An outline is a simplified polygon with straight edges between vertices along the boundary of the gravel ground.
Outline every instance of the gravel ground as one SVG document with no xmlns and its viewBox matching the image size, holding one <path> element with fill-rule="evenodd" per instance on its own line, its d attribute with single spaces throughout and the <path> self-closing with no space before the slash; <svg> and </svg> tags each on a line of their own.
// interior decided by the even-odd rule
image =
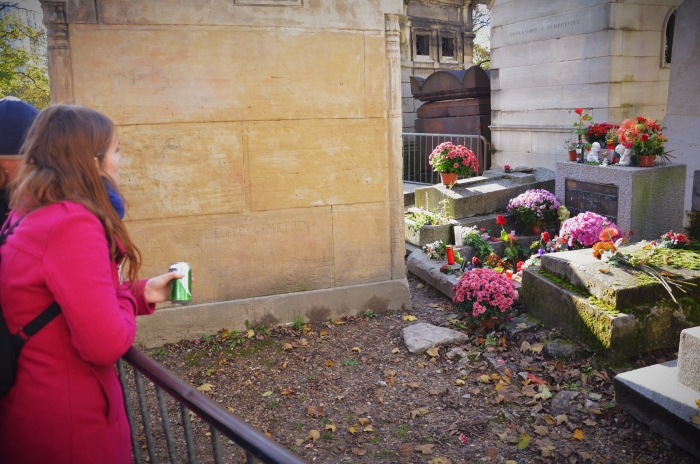
<svg viewBox="0 0 700 464">
<path fill-rule="evenodd" d="M 504 332 L 465 331 L 471 339 L 462 347 L 469 355 L 460 361 L 446 357 L 450 347 L 441 347 L 435 353 L 419 356 L 409 353 L 401 340 L 400 329 L 418 321 L 447 326 L 456 315 L 449 299 L 409 273 L 413 310 L 409 313 L 367 314 L 367 318 L 352 318 L 318 324 L 257 331 L 252 338 L 223 330 L 204 339 L 163 346 L 147 353 L 228 410 L 312 463 L 487 463 L 491 462 L 540 463 L 692 463 L 694 459 L 616 407 L 610 378 L 614 375 L 597 360 L 584 354 L 568 362 L 551 359 L 541 347 L 559 336 L 558 332 L 540 327 L 511 338 Z M 154 430 L 158 460 L 168 461 L 155 392 L 147 385 L 147 401 Z M 195 416 L 193 424 L 199 462 L 212 462 L 210 429 Z M 631 363 L 639 367 L 676 358 L 676 353 L 670 350 L 645 354 Z M 225 462 L 244 462 L 241 451 L 227 439 L 221 439 Z M 166 402 L 175 436 L 183 437 L 179 408 L 173 401 Z M 176 444 L 180 462 L 187 462 L 185 441 L 181 437 Z M 147 456 L 143 426 L 139 432 L 142 455 Z M 560 401 L 564 395 L 576 396 L 569 403 Z M 137 409 L 137 401 L 132 397 L 132 407 Z M 416 321 L 404 320 L 410 314 Z"/>
</svg>

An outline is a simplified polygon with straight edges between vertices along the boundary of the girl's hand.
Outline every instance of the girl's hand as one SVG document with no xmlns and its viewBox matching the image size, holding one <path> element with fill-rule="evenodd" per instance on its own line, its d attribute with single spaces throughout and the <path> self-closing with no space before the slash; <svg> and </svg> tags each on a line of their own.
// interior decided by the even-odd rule
<svg viewBox="0 0 700 464">
<path fill-rule="evenodd" d="M 145 296 L 147 303 L 160 303 L 168 301 L 169 287 L 169 282 L 174 279 L 185 277 L 185 273 L 173 271 L 147 280 L 144 291 Z"/>
</svg>

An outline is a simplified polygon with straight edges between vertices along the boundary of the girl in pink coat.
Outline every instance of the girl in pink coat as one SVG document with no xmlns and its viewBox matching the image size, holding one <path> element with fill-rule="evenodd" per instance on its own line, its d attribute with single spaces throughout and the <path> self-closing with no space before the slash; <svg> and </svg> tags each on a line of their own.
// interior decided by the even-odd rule
<svg viewBox="0 0 700 464">
<path fill-rule="evenodd" d="M 61 306 L 61 313 L 32 337 L 24 346 L 18 361 L 16 382 L 0 400 L 0 462 L 7 464 L 72 463 L 132 463 L 131 448 L 121 389 L 114 364 L 131 346 L 135 336 L 137 315 L 153 313 L 156 303 L 166 301 L 168 281 L 183 275 L 170 273 L 145 281 L 136 280 L 141 258 L 104 187 L 116 193 L 119 182 L 119 144 L 115 126 L 107 117 L 95 111 L 77 106 L 55 105 L 42 111 L 30 129 L 23 147 L 24 163 L 14 182 L 9 220 L 13 224 L 26 214 L 0 250 L 0 308 L 10 331 L 15 333 L 55 301 Z M 126 279 L 122 281 L 122 269 L 126 269 Z"/>
</svg>

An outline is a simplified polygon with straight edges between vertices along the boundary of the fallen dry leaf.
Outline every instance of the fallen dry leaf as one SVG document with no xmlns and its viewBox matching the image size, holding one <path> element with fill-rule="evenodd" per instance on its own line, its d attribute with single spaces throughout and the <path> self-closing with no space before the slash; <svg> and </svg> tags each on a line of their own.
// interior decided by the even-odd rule
<svg viewBox="0 0 700 464">
<path fill-rule="evenodd" d="M 324 416 L 325 414 L 324 408 L 320 406 L 309 406 L 307 412 L 307 414 L 317 417 Z"/>
<path fill-rule="evenodd" d="M 428 306 L 432 308 L 436 308 L 440 305 L 436 303 L 429 303 Z"/>
<path fill-rule="evenodd" d="M 530 351 L 534 353 L 541 353 L 541 352 L 544 347 L 545 346 L 541 343 L 536 343 L 536 344 L 530 346 Z"/>
<path fill-rule="evenodd" d="M 402 320 L 411 322 L 417 320 L 417 317 L 410 315 L 405 315 Z"/>
<path fill-rule="evenodd" d="M 573 437 L 574 438 L 580 441 L 584 440 L 585 437 L 583 432 L 579 429 L 575 429 L 572 435 Z"/>
<path fill-rule="evenodd" d="M 427 354 L 432 357 L 436 357 L 440 355 L 439 354 L 437 347 L 433 347 L 427 350 Z"/>
<path fill-rule="evenodd" d="M 359 425 L 364 425 L 368 423 L 369 423 L 369 419 L 365 418 L 361 418 L 357 421 L 361 424 Z"/>
<path fill-rule="evenodd" d="M 416 288 L 419 289 L 424 288 L 425 285 L 421 283 L 420 283 L 416 285 Z"/>
<path fill-rule="evenodd" d="M 544 416 L 545 420 L 545 421 L 548 425 L 552 425 L 555 423 L 555 419 L 550 415 L 548 414 Z"/>
<path fill-rule="evenodd" d="M 263 397 L 267 397 L 272 395 L 274 393 L 271 391 L 267 391 L 261 394 Z"/>
<path fill-rule="evenodd" d="M 247 338 L 251 338 L 255 336 L 255 331 L 251 329 L 247 331 Z"/>
<path fill-rule="evenodd" d="M 306 437 L 306 441 L 310 439 L 315 442 L 317 440 L 320 438 L 320 433 L 319 431 L 314 429 L 309 431 Z"/>
<path fill-rule="evenodd" d="M 362 350 L 358 347 L 353 347 L 352 350 L 354 352 L 360 353 L 361 351 Z"/>
<path fill-rule="evenodd" d="M 414 450 L 421 453 L 425 455 L 428 455 L 433 453 L 433 448 L 436 446 L 433 444 L 424 444 L 422 445 L 414 446 Z"/>
<path fill-rule="evenodd" d="M 395 354 L 399 352 L 400 351 L 399 348 L 395 348 L 391 350 L 392 354 Z"/>
<path fill-rule="evenodd" d="M 293 349 L 293 345 L 289 343 L 285 343 L 282 347 L 283 352 L 284 351 Z"/>
<path fill-rule="evenodd" d="M 581 451 L 580 451 L 576 453 L 578 454 L 578 455 L 584 462 L 587 461 L 591 461 L 591 457 L 589 453 Z"/>
<path fill-rule="evenodd" d="M 523 449 L 529 445 L 531 438 L 528 434 L 521 433 L 520 435 L 521 439 L 518 443 L 518 449 Z"/>
<path fill-rule="evenodd" d="M 700 425 L 700 415 L 694 415 L 696 416 L 691 416 L 691 421 L 693 424 Z"/>
<path fill-rule="evenodd" d="M 204 392 L 210 392 L 214 386 L 215 385 L 213 385 L 209 383 L 205 383 L 196 388 L 198 389 L 197 390 Z"/>
<path fill-rule="evenodd" d="M 294 390 L 290 389 L 285 389 L 280 393 L 283 395 L 288 395 L 294 393 Z"/>
<path fill-rule="evenodd" d="M 428 461 L 428 464 L 451 464 L 451 461 L 445 457 L 439 457 Z"/>
<path fill-rule="evenodd" d="M 330 430 L 333 434 L 336 430 L 336 426 L 332 424 L 327 424 L 324 429 L 326 430 Z"/>
<path fill-rule="evenodd" d="M 325 330 L 320 330 L 319 332 L 319 336 L 324 337 L 322 336 L 327 336 L 328 334 L 329 333 Z"/>
<path fill-rule="evenodd" d="M 421 386 L 417 383 L 413 382 L 411 383 L 409 383 L 406 385 L 415 390 L 419 388 Z"/>
<path fill-rule="evenodd" d="M 454 379 L 453 385 L 457 386 L 461 386 L 465 385 L 465 381 L 461 379 L 456 379 L 455 381 Z"/>
<path fill-rule="evenodd" d="M 226 406 L 226 411 L 227 409 L 230 413 L 234 413 L 235 411 L 235 409 L 229 406 Z"/>
<path fill-rule="evenodd" d="M 480 381 L 484 383 L 488 383 L 490 382 L 490 378 L 486 375 L 481 375 L 479 378 Z"/>
<path fill-rule="evenodd" d="M 361 456 L 365 455 L 367 451 L 363 448 L 359 447 L 354 447 L 353 449 L 352 447 L 352 452 L 357 455 Z"/>
<path fill-rule="evenodd" d="M 324 362 L 325 367 L 334 367 L 335 364 L 334 363 L 332 360 L 328 360 Z"/>
<path fill-rule="evenodd" d="M 562 414 L 555 417 L 557 424 L 558 425 L 560 425 L 562 423 L 568 423 L 568 418 L 566 414 Z"/>
<path fill-rule="evenodd" d="M 593 427 L 598 424 L 596 422 L 590 419 L 586 419 L 588 420 L 583 421 L 584 424 L 588 426 Z"/>
<path fill-rule="evenodd" d="M 549 433 L 547 428 L 543 426 L 539 426 L 535 425 L 534 428 L 535 432 L 542 436 L 546 436 Z"/>
<path fill-rule="evenodd" d="M 285 370 L 288 364 L 288 363 L 286 360 L 285 363 L 284 361 L 280 367 L 280 369 Z"/>
<path fill-rule="evenodd" d="M 349 427 L 348 430 L 351 434 L 355 434 L 357 430 L 356 429 L 354 426 L 353 427 Z"/>
<path fill-rule="evenodd" d="M 366 427 L 362 430 L 365 432 L 373 432 L 374 430 L 372 426 L 370 425 Z"/>
<path fill-rule="evenodd" d="M 520 347 L 520 351 L 523 352 L 525 352 L 529 350 L 530 349 L 530 345 L 527 341 L 523 341 Z"/>
</svg>

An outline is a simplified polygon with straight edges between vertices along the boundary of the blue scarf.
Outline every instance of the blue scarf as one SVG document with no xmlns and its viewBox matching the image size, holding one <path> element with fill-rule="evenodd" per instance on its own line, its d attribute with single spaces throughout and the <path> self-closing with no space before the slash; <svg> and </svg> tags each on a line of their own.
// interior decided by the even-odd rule
<svg viewBox="0 0 700 464">
<path fill-rule="evenodd" d="M 103 177 L 103 182 L 110 201 L 113 207 L 120 218 L 123 219 L 125 215 L 125 211 L 124 200 L 119 194 L 112 186 L 110 182 L 107 182 Z"/>
</svg>

